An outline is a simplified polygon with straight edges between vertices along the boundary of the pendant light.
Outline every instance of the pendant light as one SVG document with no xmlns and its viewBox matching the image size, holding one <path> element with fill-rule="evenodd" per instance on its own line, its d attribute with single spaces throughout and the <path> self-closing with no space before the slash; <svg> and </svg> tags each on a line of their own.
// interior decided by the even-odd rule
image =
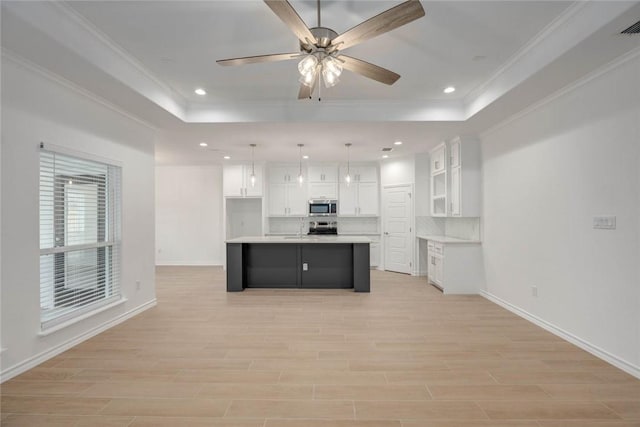
<svg viewBox="0 0 640 427">
<path fill-rule="evenodd" d="M 251 166 L 252 168 L 250 178 L 250 182 L 252 187 L 255 187 L 256 181 L 255 171 L 254 156 L 254 152 L 256 145 L 257 144 L 250 144 L 251 150 Z"/>
<path fill-rule="evenodd" d="M 302 186 L 304 179 L 302 172 L 302 155 L 301 151 L 304 144 L 297 144 L 297 145 L 299 148 L 299 169 L 298 182 L 300 186 Z"/>
<path fill-rule="evenodd" d="M 347 186 L 349 186 L 351 182 L 350 167 L 350 158 L 349 154 L 350 148 L 352 144 L 350 143 L 345 143 L 345 146 L 347 150 L 347 173 L 345 176 L 345 181 Z"/>
</svg>

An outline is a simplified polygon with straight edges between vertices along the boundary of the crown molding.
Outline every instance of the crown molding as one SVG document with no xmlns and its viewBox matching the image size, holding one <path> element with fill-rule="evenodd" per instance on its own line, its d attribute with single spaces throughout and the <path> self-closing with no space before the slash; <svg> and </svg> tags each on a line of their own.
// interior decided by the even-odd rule
<svg viewBox="0 0 640 427">
<path fill-rule="evenodd" d="M 86 61 L 101 70 L 112 78 L 130 88 L 176 117 L 182 120 L 185 115 L 187 103 L 185 99 L 168 85 L 155 76 L 130 54 L 110 39 L 85 18 L 68 5 L 57 1 L 48 2 L 6 2 L 2 4 L 22 20 Z"/>
<path fill-rule="evenodd" d="M 26 59 L 6 48 L 2 47 L 0 50 L 0 55 L 3 62 L 7 60 L 15 63 L 20 66 L 29 70 L 52 82 L 72 91 L 117 113 L 126 118 L 146 127 L 156 132 L 159 128 L 146 121 L 139 118 L 95 94 L 56 74 L 47 69 L 40 66 Z"/>
<path fill-rule="evenodd" d="M 548 96 L 500 122 L 480 133 L 479 136 L 482 139 L 489 136 L 498 131 L 502 128 L 528 115 L 561 97 L 578 89 L 623 65 L 640 57 L 640 47 L 628 52 L 596 70 L 584 77 L 568 85 Z"/>
<path fill-rule="evenodd" d="M 514 55 L 485 82 L 471 92 L 465 99 L 466 119 L 470 118 L 491 104 L 565 54 L 609 23 L 620 16 L 636 3 L 626 2 L 608 2 L 576 1 Z"/>
</svg>

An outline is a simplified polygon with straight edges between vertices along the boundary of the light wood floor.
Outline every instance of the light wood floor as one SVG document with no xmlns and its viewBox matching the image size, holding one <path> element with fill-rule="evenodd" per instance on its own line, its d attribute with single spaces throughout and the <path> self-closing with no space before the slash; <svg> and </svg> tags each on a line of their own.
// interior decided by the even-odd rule
<svg viewBox="0 0 640 427">
<path fill-rule="evenodd" d="M 226 293 L 224 274 L 220 268 L 158 268 L 157 282 L 158 306 L 88 341 L 2 385 L 2 426 L 109 426 L 324 427 L 494 427 L 640 427 L 640 381 L 478 296 L 444 296 L 421 278 L 373 271 L 371 294 L 336 291 L 249 290 L 242 293 Z"/>
</svg>

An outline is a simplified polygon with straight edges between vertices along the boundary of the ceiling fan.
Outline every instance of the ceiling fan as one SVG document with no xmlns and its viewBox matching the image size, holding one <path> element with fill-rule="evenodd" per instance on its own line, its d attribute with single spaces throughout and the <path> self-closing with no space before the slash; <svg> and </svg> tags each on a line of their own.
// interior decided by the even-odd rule
<svg viewBox="0 0 640 427">
<path fill-rule="evenodd" d="M 320 0 L 317 0 L 317 17 L 318 25 L 309 29 L 287 0 L 264 0 L 268 7 L 289 27 L 300 41 L 300 52 L 273 54 L 217 60 L 218 64 L 227 66 L 298 59 L 302 58 L 298 65 L 298 69 L 301 75 L 298 99 L 310 98 L 316 87 L 320 90 L 318 80 L 322 79 L 326 88 L 336 85 L 343 68 L 387 85 L 391 85 L 399 79 L 400 75 L 386 69 L 356 58 L 342 54 L 343 50 L 404 25 L 424 16 L 425 12 L 419 0 L 408 0 L 367 20 L 339 35 L 332 29 L 321 26 L 320 7 Z"/>
</svg>

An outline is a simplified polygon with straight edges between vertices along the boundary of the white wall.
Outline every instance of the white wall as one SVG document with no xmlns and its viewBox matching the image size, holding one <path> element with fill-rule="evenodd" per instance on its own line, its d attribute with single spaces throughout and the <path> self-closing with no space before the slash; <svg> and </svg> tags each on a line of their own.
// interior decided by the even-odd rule
<svg viewBox="0 0 640 427">
<path fill-rule="evenodd" d="M 640 57 L 617 65 L 592 79 L 566 91 L 555 98 L 483 136 L 484 251 L 488 293 L 498 298 L 575 340 L 582 340 L 584 346 L 640 377 L 640 222 Z M 595 215 L 616 215 L 617 230 L 596 230 L 591 227 Z M 538 286 L 538 297 L 533 297 L 531 288 Z"/>
<path fill-rule="evenodd" d="M 156 171 L 156 265 L 222 265 L 223 240 L 222 235 L 222 168 L 218 166 L 157 166 Z"/>
<path fill-rule="evenodd" d="M 380 167 L 381 187 L 400 184 L 410 184 L 415 182 L 415 175 L 414 171 L 415 165 L 415 156 L 411 155 L 412 156 L 405 156 L 381 161 Z"/>
<path fill-rule="evenodd" d="M 154 179 L 153 130 L 43 75 L 3 54 L 2 59 L 2 192 L 2 213 L 1 346 L 6 349 L 1 360 L 2 380 L 6 380 L 139 311 L 155 304 L 154 241 Z M 122 164 L 122 291 L 128 302 L 107 310 L 46 336 L 40 337 L 39 276 L 39 146 L 40 141 L 118 161 Z M 136 290 L 136 280 L 141 282 L 140 290 Z"/>
</svg>

